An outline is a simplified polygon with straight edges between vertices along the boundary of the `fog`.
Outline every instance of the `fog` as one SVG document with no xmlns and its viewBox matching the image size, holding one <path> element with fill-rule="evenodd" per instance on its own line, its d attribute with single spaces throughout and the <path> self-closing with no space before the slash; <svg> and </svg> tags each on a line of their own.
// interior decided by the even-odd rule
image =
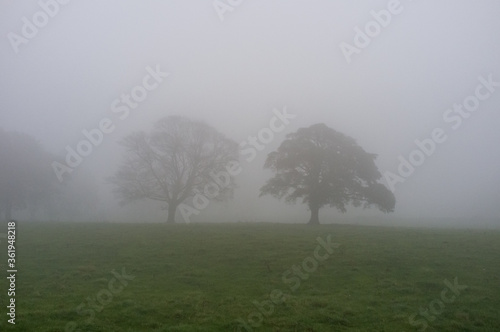
<svg viewBox="0 0 500 332">
<path fill-rule="evenodd" d="M 226 222 L 251 221 L 305 223 L 309 215 L 304 204 L 289 205 L 270 196 L 259 197 L 259 189 L 273 173 L 263 169 L 267 154 L 278 147 L 287 134 L 316 123 L 323 123 L 353 138 L 367 151 L 378 155 L 376 163 L 386 185 L 395 191 L 396 203 L 395 213 L 385 214 L 375 209 L 349 208 L 345 215 L 326 207 L 320 211 L 322 223 L 332 223 L 486 227 L 500 225 L 499 125 L 500 121 L 500 26 L 498 1 L 334 1 L 219 1 L 173 1 L 74 1 L 46 9 L 51 15 L 36 15 L 43 10 L 37 1 L 0 1 L 0 59 L 2 66 L 0 81 L 0 127 L 7 131 L 18 131 L 35 137 L 45 149 L 64 159 L 69 145 L 73 150 L 85 137 L 82 132 L 98 128 L 103 119 L 110 119 L 114 128 L 73 171 L 71 177 L 87 184 L 85 191 L 96 200 L 88 212 L 74 219 L 117 222 L 164 222 L 167 215 L 159 203 L 143 201 L 120 207 L 105 180 L 117 170 L 123 151 L 118 142 L 133 131 L 150 130 L 156 121 L 168 115 L 180 115 L 204 121 L 238 143 L 258 134 L 278 112 L 290 114 L 289 123 L 248 162 L 243 155 L 240 161 L 243 171 L 235 179 L 238 187 L 232 199 L 224 202 L 213 202 L 190 221 L 197 222 Z M 121 97 L 146 84 L 148 94 L 139 102 L 128 104 Z M 402 165 L 402 158 L 415 161 L 412 170 Z M 29 219 L 26 213 L 18 212 L 16 218 Z"/>
</svg>

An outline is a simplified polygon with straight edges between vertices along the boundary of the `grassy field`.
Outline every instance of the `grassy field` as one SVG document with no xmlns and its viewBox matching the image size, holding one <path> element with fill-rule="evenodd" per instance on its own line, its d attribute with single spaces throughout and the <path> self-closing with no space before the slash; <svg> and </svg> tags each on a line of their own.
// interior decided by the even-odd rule
<svg viewBox="0 0 500 332">
<path fill-rule="evenodd" d="M 334 225 L 319 226 L 272 224 L 208 224 L 172 225 L 150 224 L 20 223 L 17 227 L 16 325 L 7 324 L 8 286 L 5 276 L 0 283 L 1 331 L 273 331 L 483 331 L 500 331 L 500 232 L 480 230 L 441 230 Z M 1 268 L 6 276 L 6 242 L 2 237 Z M 329 247 L 323 243 L 329 240 L 339 245 Z"/>
</svg>

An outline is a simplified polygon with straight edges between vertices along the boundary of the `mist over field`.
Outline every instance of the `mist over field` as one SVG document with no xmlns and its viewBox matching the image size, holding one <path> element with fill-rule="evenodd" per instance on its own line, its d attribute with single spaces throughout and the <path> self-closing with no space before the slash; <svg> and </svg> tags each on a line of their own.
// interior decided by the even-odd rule
<svg viewBox="0 0 500 332">
<path fill-rule="evenodd" d="M 499 0 L 373 0 L 369 1 L 229 0 L 107 0 L 0 0 L 0 271 L 0 331 L 217 332 L 445 331 L 498 331 L 500 300 L 500 48 Z"/>
<path fill-rule="evenodd" d="M 107 178 L 113 177 L 123 160 L 125 149 L 118 143 L 133 132 L 150 131 L 158 120 L 175 114 L 208 124 L 240 146 L 239 171 L 234 177 L 234 197 L 224 201 L 210 200 L 207 207 L 190 217 L 191 223 L 251 221 L 289 223 L 306 223 L 309 217 L 308 207 L 299 201 L 294 206 L 270 196 L 259 197 L 260 189 L 274 173 L 263 168 L 268 154 L 278 148 L 288 134 L 320 122 L 354 139 L 366 152 L 377 154 L 375 163 L 382 176 L 380 181 L 396 195 L 395 211 L 387 215 L 377 209 L 348 206 L 345 215 L 330 207 L 320 209 L 320 223 L 386 225 L 500 227 L 500 148 L 500 77 L 499 2 L 494 0 L 468 1 L 312 1 L 129 1 L 0 1 L 0 64 L 0 128 L 6 132 L 18 132 L 33 136 L 52 157 L 42 162 L 51 170 L 47 177 L 65 188 L 64 206 L 53 212 L 17 207 L 11 217 L 21 220 L 99 221 L 120 222 L 165 222 L 168 214 L 161 203 L 145 199 L 121 206 Z M 178 211 L 177 223 L 184 222 Z"/>
</svg>

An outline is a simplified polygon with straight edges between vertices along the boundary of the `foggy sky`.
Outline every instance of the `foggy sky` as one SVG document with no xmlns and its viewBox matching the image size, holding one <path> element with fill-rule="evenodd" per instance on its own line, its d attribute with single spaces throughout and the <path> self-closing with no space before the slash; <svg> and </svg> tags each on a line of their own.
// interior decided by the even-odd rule
<svg viewBox="0 0 500 332">
<path fill-rule="evenodd" d="M 365 210 L 350 208 L 344 217 L 362 220 L 432 219 L 431 224 L 447 218 L 481 219 L 494 217 L 500 224 L 500 148 L 500 86 L 454 129 L 444 118 L 446 111 L 475 93 L 481 77 L 500 82 L 500 2 L 494 0 L 464 1 L 399 1 L 399 11 L 371 42 L 347 61 L 339 45 L 346 43 L 355 46 L 355 28 L 364 29 L 367 23 L 375 20 L 371 11 L 386 10 L 392 1 L 351 1 L 245 0 L 220 17 L 211 1 L 73 1 L 59 6 L 59 10 L 33 38 L 19 45 L 16 53 L 7 34 L 12 33 L 22 36 L 23 16 L 30 21 L 41 8 L 37 1 L 2 1 L 0 5 L 0 60 L 3 68 L 0 77 L 0 127 L 33 135 L 52 153 L 64 156 L 66 146 L 74 147 L 83 137 L 82 130 L 97 128 L 103 118 L 111 119 L 115 128 L 76 170 L 75 174 L 91 174 L 101 186 L 99 190 L 104 208 L 103 218 L 113 220 L 136 219 L 158 221 L 167 217 L 155 204 L 139 203 L 123 208 L 118 207 L 103 179 L 116 171 L 122 152 L 117 142 L 133 131 L 150 129 L 157 119 L 175 114 L 205 121 L 239 143 L 268 126 L 274 109 L 287 111 L 297 116 L 251 162 L 241 161 L 243 171 L 236 179 L 238 186 L 234 199 L 224 203 L 213 203 L 192 221 L 233 221 L 244 220 L 304 222 L 309 218 L 306 205 L 291 206 L 269 196 L 258 198 L 259 189 L 272 174 L 262 169 L 266 155 L 277 148 L 287 133 L 320 122 L 354 138 L 367 151 L 378 155 L 376 162 L 382 174 L 398 172 L 399 156 L 406 158 L 417 148 L 414 141 L 428 139 L 435 128 L 441 128 L 447 137 L 404 182 L 396 185 L 396 211 L 389 216 L 374 209 Z M 123 121 L 112 109 L 112 102 L 143 82 L 148 67 L 170 73 Z M 341 215 L 325 207 L 320 213 L 322 224 L 339 220 Z"/>
</svg>

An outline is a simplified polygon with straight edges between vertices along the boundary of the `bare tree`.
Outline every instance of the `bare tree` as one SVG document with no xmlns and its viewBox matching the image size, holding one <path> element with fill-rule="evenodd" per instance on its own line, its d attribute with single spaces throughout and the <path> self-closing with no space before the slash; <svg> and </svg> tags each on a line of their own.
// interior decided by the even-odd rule
<svg viewBox="0 0 500 332">
<path fill-rule="evenodd" d="M 269 154 L 264 167 L 273 170 L 276 174 L 261 189 L 261 196 L 267 194 L 280 198 L 285 198 L 287 202 L 294 203 L 297 199 L 302 198 L 303 203 L 307 204 L 312 214 L 308 224 L 319 224 L 319 209 L 326 205 L 337 208 L 340 212 L 346 212 L 346 205 L 360 206 L 362 204 L 367 207 L 373 204 L 385 213 L 394 211 L 395 201 L 393 193 L 377 180 L 382 177 L 374 162 L 376 155 L 365 152 L 353 139 L 328 127 L 324 124 L 318 124 L 305 128 L 301 128 L 297 132 L 289 134 L 277 150 Z"/>
<path fill-rule="evenodd" d="M 168 210 L 167 223 L 174 223 L 177 208 L 182 202 L 200 192 L 210 183 L 214 182 L 213 178 L 215 173 L 223 171 L 228 164 L 238 160 L 239 151 L 237 143 L 227 138 L 205 123 L 178 116 L 171 116 L 159 120 L 150 134 L 142 132 L 133 133 L 124 139 L 121 143 L 126 149 L 125 158 L 115 175 L 108 180 L 114 185 L 114 192 L 122 205 L 136 200 L 149 199 L 166 203 L 164 207 Z M 228 184 L 220 189 L 216 198 L 221 199 L 231 194 L 234 187 L 232 180 Z"/>
</svg>

